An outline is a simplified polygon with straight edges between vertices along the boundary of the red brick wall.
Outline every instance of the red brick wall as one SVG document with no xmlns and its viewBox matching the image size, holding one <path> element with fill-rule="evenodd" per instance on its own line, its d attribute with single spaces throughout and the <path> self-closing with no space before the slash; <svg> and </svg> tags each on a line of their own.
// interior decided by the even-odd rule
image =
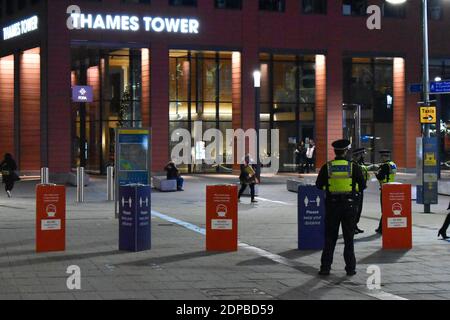
<svg viewBox="0 0 450 320">
<path fill-rule="evenodd" d="M 316 146 L 318 146 L 316 153 L 316 166 L 320 167 L 327 162 L 327 150 L 323 146 L 327 146 L 327 128 L 326 130 L 327 122 L 327 83 L 326 85 L 327 75 L 326 71 L 327 65 L 326 56 L 322 55 L 316 55 L 316 96 L 315 127 L 316 133 L 315 138 Z"/>
<path fill-rule="evenodd" d="M 169 159 L 169 96 L 168 92 L 169 76 L 169 50 L 167 45 L 163 42 L 151 46 L 152 61 L 151 66 L 152 83 L 151 87 L 152 107 L 151 117 L 152 137 L 152 170 L 155 172 L 161 172 L 165 166 Z"/>
<path fill-rule="evenodd" d="M 150 81 L 151 77 L 150 74 L 150 50 L 145 48 L 141 50 L 142 52 L 142 98 L 141 105 L 142 119 L 143 127 L 150 127 L 151 104 L 150 93 Z"/>
<path fill-rule="evenodd" d="M 0 157 L 3 157 L 4 152 L 14 154 L 14 56 L 12 55 L 0 59 L 0 135 Z"/>
<path fill-rule="evenodd" d="M 24 51 L 20 58 L 20 170 L 25 171 L 38 171 L 41 167 L 41 160 L 40 153 L 41 142 L 40 129 L 41 108 L 40 99 L 41 95 L 40 78 L 40 48 Z"/>
<path fill-rule="evenodd" d="M 406 150 L 405 146 L 406 132 L 406 99 L 405 95 L 406 91 L 405 82 L 405 60 L 402 58 L 395 58 L 393 64 L 393 75 L 394 97 L 394 116 L 393 135 L 393 159 L 399 167 L 406 167 Z"/>
</svg>

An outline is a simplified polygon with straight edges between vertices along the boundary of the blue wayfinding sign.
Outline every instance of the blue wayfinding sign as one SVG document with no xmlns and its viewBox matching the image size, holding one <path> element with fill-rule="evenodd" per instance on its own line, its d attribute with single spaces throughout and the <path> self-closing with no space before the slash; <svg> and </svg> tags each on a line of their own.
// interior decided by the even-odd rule
<svg viewBox="0 0 450 320">
<path fill-rule="evenodd" d="M 440 81 L 436 82 L 430 82 L 430 94 L 446 94 L 450 93 L 450 81 Z M 423 84 L 417 83 L 415 84 L 411 84 L 409 87 L 409 92 L 412 93 L 421 93 L 423 90 Z"/>
<path fill-rule="evenodd" d="M 119 191 L 119 250 L 135 252 L 143 251 L 151 249 L 151 187 L 147 185 L 126 185 L 124 186 L 120 186 Z"/>
<path fill-rule="evenodd" d="M 299 186 L 298 193 L 298 246 L 299 250 L 322 250 L 325 243 L 325 192 L 316 188 L 315 186 Z"/>
<path fill-rule="evenodd" d="M 450 93 L 450 81 L 441 81 L 437 82 L 431 82 L 430 85 L 430 93 L 435 94 L 441 94 Z"/>
<path fill-rule="evenodd" d="M 73 102 L 82 103 L 89 103 L 93 102 L 93 90 L 91 86 L 73 86 L 72 89 L 72 100 Z"/>
</svg>

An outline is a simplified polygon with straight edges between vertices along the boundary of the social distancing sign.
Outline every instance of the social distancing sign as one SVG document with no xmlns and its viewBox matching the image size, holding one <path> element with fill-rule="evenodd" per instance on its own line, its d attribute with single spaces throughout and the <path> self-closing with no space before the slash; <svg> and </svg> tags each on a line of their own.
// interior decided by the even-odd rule
<svg viewBox="0 0 450 320">
<path fill-rule="evenodd" d="M 238 247 L 238 209 L 237 198 L 238 190 L 236 185 L 219 185 L 215 186 L 207 186 L 206 195 L 206 251 L 237 251 Z"/>
<path fill-rule="evenodd" d="M 412 249 L 412 224 L 411 191 L 411 185 L 405 184 L 384 184 L 382 188 L 382 213 L 383 219 L 383 249 Z"/>
<path fill-rule="evenodd" d="M 64 186 L 50 185 L 38 185 L 36 188 L 36 252 L 64 251 L 66 243 L 66 192 Z"/>
</svg>

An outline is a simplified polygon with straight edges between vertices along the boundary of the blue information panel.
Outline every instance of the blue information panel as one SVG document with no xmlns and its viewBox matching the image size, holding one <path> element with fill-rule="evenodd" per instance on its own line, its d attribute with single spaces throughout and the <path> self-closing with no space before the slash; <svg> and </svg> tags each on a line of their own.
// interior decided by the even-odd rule
<svg viewBox="0 0 450 320">
<path fill-rule="evenodd" d="M 437 82 L 431 82 L 430 85 L 430 93 L 435 94 L 445 94 L 450 93 L 450 81 L 441 81 Z"/>
<path fill-rule="evenodd" d="M 438 204 L 438 170 L 439 166 L 438 155 L 438 141 L 436 137 L 430 138 L 423 138 L 423 183 L 422 187 L 423 197 L 422 199 L 425 204 Z"/>
<path fill-rule="evenodd" d="M 316 188 L 315 186 L 299 186 L 298 199 L 298 246 L 299 250 L 319 250 L 323 249 L 325 240 L 325 192 Z"/>
<path fill-rule="evenodd" d="M 129 185 L 125 186 L 120 186 L 119 191 L 119 250 L 137 252 L 151 249 L 151 190 L 150 186 Z"/>
</svg>

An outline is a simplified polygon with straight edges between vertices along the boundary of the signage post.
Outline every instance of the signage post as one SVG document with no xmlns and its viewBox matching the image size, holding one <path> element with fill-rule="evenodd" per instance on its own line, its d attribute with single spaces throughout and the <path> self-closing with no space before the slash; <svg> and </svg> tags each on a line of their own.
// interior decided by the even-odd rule
<svg viewBox="0 0 450 320">
<path fill-rule="evenodd" d="M 322 250 L 325 243 L 325 193 L 314 186 L 299 186 L 298 193 L 298 250 Z"/>
<path fill-rule="evenodd" d="M 382 196 L 383 236 L 382 242 L 383 244 L 383 249 L 412 249 L 412 225 L 411 192 L 411 185 L 405 184 L 388 183 L 383 185 Z"/>
<path fill-rule="evenodd" d="M 40 252 L 65 251 L 66 206 L 66 192 L 64 186 L 50 185 L 43 185 L 41 184 L 36 187 L 36 252 Z"/>
<path fill-rule="evenodd" d="M 118 211 L 119 190 L 120 186 L 133 184 L 150 185 L 151 171 L 151 133 L 150 129 L 119 128 L 116 132 L 115 165 L 115 188 L 116 192 L 115 209 L 116 219 L 118 216 Z"/>
<path fill-rule="evenodd" d="M 238 206 L 237 199 L 238 189 L 236 185 L 218 185 L 214 186 L 207 186 L 206 191 L 206 251 L 222 251 L 229 252 L 238 250 Z"/>
<path fill-rule="evenodd" d="M 137 252 L 143 251 L 151 249 L 151 188 L 147 185 L 127 185 L 125 186 L 120 186 L 119 195 L 119 250 Z"/>
</svg>

